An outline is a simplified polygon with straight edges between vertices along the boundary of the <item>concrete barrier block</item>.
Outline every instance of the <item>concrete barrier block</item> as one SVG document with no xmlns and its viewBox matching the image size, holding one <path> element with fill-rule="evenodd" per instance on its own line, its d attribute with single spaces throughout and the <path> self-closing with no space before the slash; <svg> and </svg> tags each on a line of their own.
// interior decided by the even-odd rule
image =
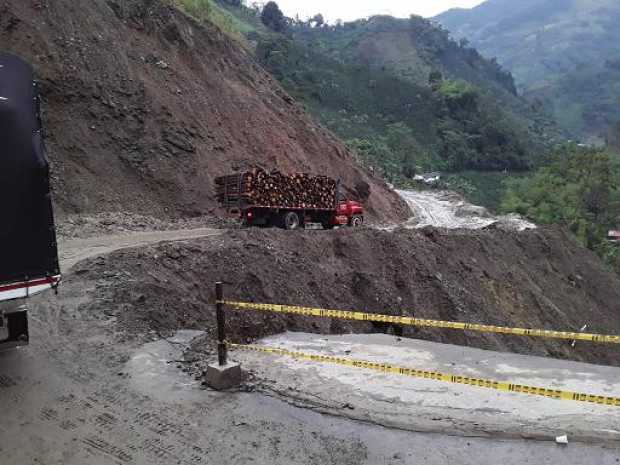
<svg viewBox="0 0 620 465">
<path fill-rule="evenodd" d="M 240 364 L 230 362 L 223 366 L 219 366 L 218 364 L 212 364 L 207 367 L 205 378 L 205 381 L 208 386 L 216 390 L 225 390 L 239 385 L 243 379 L 243 373 Z"/>
</svg>

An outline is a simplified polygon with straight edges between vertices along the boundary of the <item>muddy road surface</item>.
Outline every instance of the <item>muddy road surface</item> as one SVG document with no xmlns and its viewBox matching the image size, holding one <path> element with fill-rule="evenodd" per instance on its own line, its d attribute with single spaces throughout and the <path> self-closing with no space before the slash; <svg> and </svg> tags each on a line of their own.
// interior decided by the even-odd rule
<svg viewBox="0 0 620 465">
<path fill-rule="evenodd" d="M 80 261 L 93 257 L 107 254 L 114 251 L 130 248 L 141 247 L 166 241 L 172 241 L 177 242 L 222 234 L 225 230 L 209 228 L 199 228 L 197 229 L 189 229 L 166 231 L 134 232 L 129 234 L 119 234 L 62 241 L 59 244 L 62 269 L 70 271 L 73 266 Z"/>
<path fill-rule="evenodd" d="M 405 200 L 415 215 L 409 221 L 405 223 L 405 227 L 423 228 L 429 226 L 448 229 L 483 229 L 494 225 L 508 230 L 521 231 L 528 229 L 536 229 L 535 225 L 517 215 L 493 215 L 486 208 L 469 203 L 459 194 L 449 191 L 438 191 L 432 190 L 428 191 L 398 190 L 398 194 Z"/>
<path fill-rule="evenodd" d="M 187 232 L 153 236 L 137 235 L 63 244 L 65 280 L 59 296 L 42 295 L 30 300 L 32 345 L 0 354 L 0 462 L 4 465 L 43 464 L 49 465 L 200 464 L 408 464 L 420 462 L 433 465 L 462 464 L 495 464 L 499 460 L 507 464 L 616 464 L 619 453 L 613 444 L 570 443 L 566 448 L 550 442 L 452 436 L 453 430 L 442 434 L 419 433 L 384 427 L 370 419 L 359 421 L 336 414 L 322 414 L 292 397 L 257 391 L 251 382 L 234 392 L 220 393 L 201 389 L 200 381 L 185 373 L 182 353 L 191 338 L 200 333 L 183 331 L 162 337 L 154 331 L 126 334 L 118 324 L 118 315 L 105 311 L 106 301 L 95 307 L 88 304 L 104 281 L 94 279 L 79 265 L 70 270 L 68 265 L 115 249 L 175 240 L 189 241 Z M 190 240 L 194 243 L 216 241 L 218 236 Z M 122 279 L 138 279 L 137 275 L 128 272 Z M 209 236 L 220 232 L 202 231 L 196 234 Z"/>
</svg>

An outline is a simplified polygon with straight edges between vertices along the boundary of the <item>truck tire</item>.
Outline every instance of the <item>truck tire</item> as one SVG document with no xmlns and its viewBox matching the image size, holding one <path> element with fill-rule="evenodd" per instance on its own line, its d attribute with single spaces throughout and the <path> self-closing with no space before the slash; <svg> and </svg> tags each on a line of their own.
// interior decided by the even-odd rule
<svg viewBox="0 0 620 465">
<path fill-rule="evenodd" d="M 282 218 L 282 225 L 284 229 L 289 230 L 295 230 L 299 228 L 301 224 L 300 221 L 299 216 L 295 211 L 285 212 Z"/>
<path fill-rule="evenodd" d="M 360 227 L 362 226 L 364 221 L 363 216 L 360 215 L 356 215 L 352 217 L 349 224 L 352 227 Z"/>
<path fill-rule="evenodd" d="M 0 339 L 0 350 L 28 345 L 29 336 L 28 333 L 28 324 L 27 311 L 24 306 L 18 306 L 11 302 L 4 303 L 0 301 L 0 311 L 4 310 L 4 318 L 0 313 L 0 317 L 4 320 L 1 324 Z"/>
</svg>

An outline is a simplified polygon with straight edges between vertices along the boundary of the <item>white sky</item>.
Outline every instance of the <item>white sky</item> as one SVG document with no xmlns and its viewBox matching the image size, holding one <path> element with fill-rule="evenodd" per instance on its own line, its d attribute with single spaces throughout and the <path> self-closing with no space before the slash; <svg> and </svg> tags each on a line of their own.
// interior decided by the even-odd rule
<svg viewBox="0 0 620 465">
<path fill-rule="evenodd" d="M 428 17 L 434 16 L 451 8 L 458 7 L 471 8 L 483 2 L 483 0 L 275 0 L 287 17 L 294 17 L 297 13 L 302 20 L 321 12 L 330 23 L 338 19 L 349 21 L 378 14 L 386 14 L 398 17 L 408 17 L 412 14 Z"/>
</svg>

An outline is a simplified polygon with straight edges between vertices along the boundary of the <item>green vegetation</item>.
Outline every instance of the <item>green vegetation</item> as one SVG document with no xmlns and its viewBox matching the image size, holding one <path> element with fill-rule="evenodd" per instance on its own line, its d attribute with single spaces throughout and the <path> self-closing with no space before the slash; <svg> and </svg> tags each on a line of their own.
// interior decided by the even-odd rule
<svg viewBox="0 0 620 465">
<path fill-rule="evenodd" d="M 219 4 L 213 0 L 173 0 L 175 4 L 187 13 L 200 21 L 208 21 L 216 25 L 221 31 L 225 33 L 245 48 L 249 48 L 245 35 L 254 30 L 250 25 L 228 11 Z"/>
<path fill-rule="evenodd" d="M 500 212 L 501 203 L 506 191 L 506 187 L 509 181 L 513 179 L 521 179 L 528 176 L 528 172 L 485 172 L 468 170 L 454 174 L 450 174 L 444 178 L 442 188 L 456 191 L 465 196 L 468 200 L 474 204 L 483 206 L 494 212 Z"/>
<path fill-rule="evenodd" d="M 620 255 L 619 248 L 608 244 L 605 239 L 609 230 L 620 226 L 620 164 L 605 150 L 582 148 L 572 144 L 557 149 L 551 156 L 549 165 L 538 170 L 529 178 L 507 180 L 507 190 L 501 205 L 502 210 L 506 212 L 517 212 L 541 224 L 559 224 L 568 228 L 582 244 L 598 252 L 603 257 L 617 266 Z"/>
<path fill-rule="evenodd" d="M 276 32 L 280 32 L 281 33 L 285 31 L 287 27 L 287 22 L 285 16 L 274 1 L 269 1 L 263 8 L 261 14 L 261 19 L 263 23 L 266 26 Z"/>
<path fill-rule="evenodd" d="M 484 60 L 476 52 L 450 40 L 446 33 L 422 18 L 413 17 L 409 20 L 379 17 L 333 26 L 316 26 L 322 22 L 320 17 L 304 22 L 292 22 L 287 36 L 271 34 L 260 38 L 256 56 L 280 81 L 289 93 L 302 102 L 324 124 L 342 138 L 359 153 L 361 161 L 394 183 L 403 183 L 418 171 L 443 170 L 456 172 L 463 170 L 526 170 L 533 164 L 532 154 L 545 150 L 538 123 L 531 109 L 516 96 L 512 78 L 495 63 Z"/>
<path fill-rule="evenodd" d="M 510 69 L 527 99 L 545 104 L 572 138 L 593 142 L 605 142 L 608 126 L 620 122 L 620 31 L 617 26 L 620 16 L 620 2 L 615 0 L 577 1 L 557 0 L 492 0 L 472 9 L 453 9 L 435 18 L 457 38 L 465 37 L 487 57 L 495 57 Z"/>
<path fill-rule="evenodd" d="M 448 103 L 452 105 L 456 105 L 466 107 L 472 107 L 476 104 L 477 96 L 475 88 L 471 85 L 464 81 L 454 81 L 446 80 L 439 83 L 438 90 Z M 437 79 L 437 75 L 433 75 L 434 79 Z"/>
<path fill-rule="evenodd" d="M 418 143 L 411 128 L 402 122 L 385 125 L 385 133 L 372 138 L 354 138 L 346 141 L 348 146 L 360 156 L 362 164 L 369 167 L 374 171 L 378 169 L 380 175 L 392 182 L 400 184 L 414 177 L 417 171 L 430 171 L 438 162 L 431 154 L 425 151 Z"/>
<path fill-rule="evenodd" d="M 196 18 L 201 20 L 205 20 L 209 19 L 212 12 L 213 6 L 210 0 L 180 0 L 180 2 L 185 11 Z"/>
<path fill-rule="evenodd" d="M 533 89 L 528 92 L 528 97 L 538 99 L 551 108 L 555 117 L 561 126 L 576 137 L 599 143 L 609 142 L 610 134 L 614 126 L 620 122 L 620 70 L 608 60 L 605 64 L 595 64 L 575 70 L 564 76 L 558 76 L 551 85 L 538 89 Z"/>
<path fill-rule="evenodd" d="M 440 170 L 456 173 L 464 170 L 521 172 L 536 164 L 534 155 L 545 151 L 550 126 L 544 115 L 539 114 L 517 96 L 512 76 L 493 61 L 484 59 L 464 41 L 458 43 L 450 39 L 448 33 L 422 18 L 397 19 L 382 16 L 328 26 L 320 14 L 306 20 L 284 18 L 276 4 L 271 2 L 261 10 L 237 5 L 231 0 L 210 0 L 207 4 L 208 13 L 200 17 L 200 9 L 185 8 L 196 16 L 210 20 L 216 10 L 234 17 L 243 27 L 234 26 L 254 48 L 256 57 L 297 101 L 302 102 L 313 116 L 345 141 L 358 155 L 362 163 L 394 184 L 406 185 L 416 173 Z M 487 184 L 482 183 L 474 190 L 483 190 Z M 275 32 L 284 29 L 282 21 L 286 23 L 286 33 Z"/>
</svg>

